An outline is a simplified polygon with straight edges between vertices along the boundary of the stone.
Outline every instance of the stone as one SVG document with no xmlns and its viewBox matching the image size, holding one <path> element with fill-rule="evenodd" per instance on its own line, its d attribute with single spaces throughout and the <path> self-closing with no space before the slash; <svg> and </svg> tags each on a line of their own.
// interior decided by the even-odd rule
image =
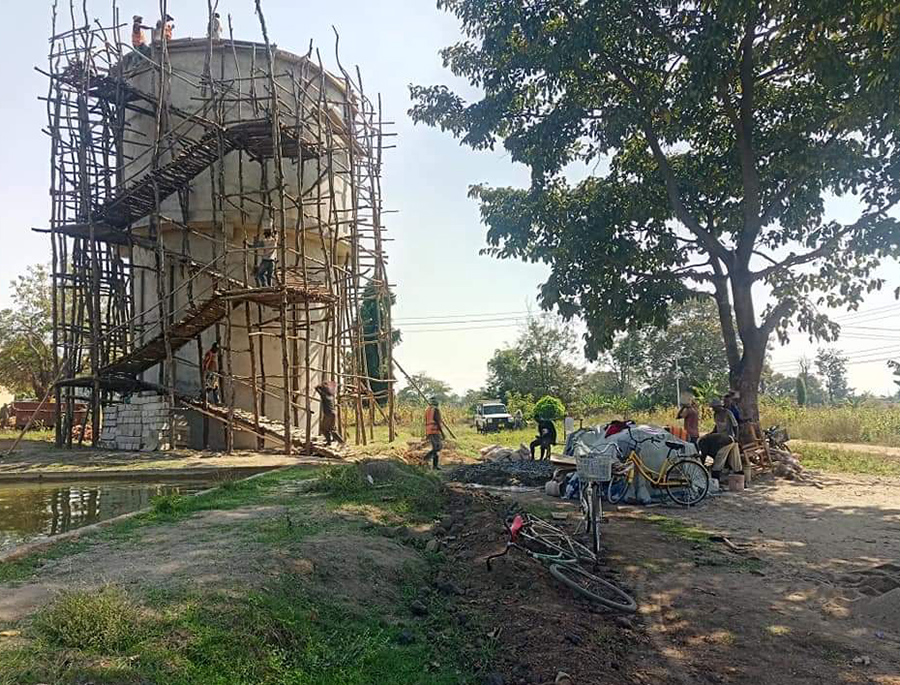
<svg viewBox="0 0 900 685">
<path fill-rule="evenodd" d="M 433 553 L 437 552 L 440 548 L 440 541 L 435 538 L 431 538 L 426 544 L 425 548 L 426 552 Z"/>
<path fill-rule="evenodd" d="M 403 629 L 398 636 L 397 640 L 398 644 L 403 645 L 407 645 L 412 644 L 415 640 L 415 636 L 412 632 L 407 629 Z"/>
<path fill-rule="evenodd" d="M 418 600 L 414 600 L 410 605 L 410 609 L 413 615 L 421 617 L 425 616 L 429 613 L 427 608 L 424 603 Z"/>
<path fill-rule="evenodd" d="M 504 676 L 501 674 L 496 672 L 492 672 L 485 675 L 482 679 L 482 685 L 505 685 L 506 682 Z"/>
</svg>

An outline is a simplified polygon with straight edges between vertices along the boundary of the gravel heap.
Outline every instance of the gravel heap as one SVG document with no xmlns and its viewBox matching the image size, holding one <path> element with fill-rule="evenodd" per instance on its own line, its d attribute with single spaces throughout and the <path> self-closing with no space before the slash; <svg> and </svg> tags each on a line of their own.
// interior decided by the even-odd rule
<svg viewBox="0 0 900 685">
<path fill-rule="evenodd" d="M 457 467 L 448 474 L 451 481 L 489 485 L 506 485 L 541 486 L 551 478 L 555 467 L 547 461 L 507 461 L 485 462 Z"/>
</svg>

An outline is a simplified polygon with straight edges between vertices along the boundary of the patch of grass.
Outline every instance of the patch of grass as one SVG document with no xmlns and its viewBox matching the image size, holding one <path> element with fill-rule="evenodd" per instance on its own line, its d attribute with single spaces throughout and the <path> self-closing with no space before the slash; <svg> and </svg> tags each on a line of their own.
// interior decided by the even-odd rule
<svg viewBox="0 0 900 685">
<path fill-rule="evenodd" d="M 91 544 L 86 540 L 78 539 L 76 540 L 66 541 L 55 544 L 46 550 L 16 560 L 0 563 L 0 583 L 16 583 L 26 580 L 32 576 L 46 564 L 57 559 L 81 552 Z"/>
<path fill-rule="evenodd" d="M 803 466 L 807 468 L 829 472 L 862 474 L 884 476 L 900 476 L 900 459 L 887 456 L 862 452 L 819 447 L 805 444 L 799 452 Z"/>
<path fill-rule="evenodd" d="M 285 576 L 270 589 L 237 598 L 160 592 L 148 597 L 155 606 L 141 605 L 120 591 L 107 589 L 100 593 L 69 593 L 46 610 L 53 622 L 35 622 L 29 632 L 34 644 L 6 653 L 0 664 L 0 683 L 86 683 L 165 683 L 170 685 L 248 683 L 288 683 L 302 685 L 340 685 L 427 683 L 443 685 L 474 683 L 472 649 L 463 631 L 455 627 L 448 610 L 436 596 L 427 602 L 429 616 L 405 625 L 402 606 L 392 616 L 366 607 L 355 609 L 310 594 L 299 579 Z M 99 637 L 92 634 L 84 620 L 89 607 L 100 613 Z M 410 577 L 403 591 L 421 597 L 423 579 Z"/>
<path fill-rule="evenodd" d="M 66 591 L 35 617 L 33 627 L 44 641 L 51 647 L 76 649 L 99 653 L 120 653 L 133 647 L 138 619 L 137 609 L 123 591 L 113 586 L 106 586 L 97 591 Z"/>
<path fill-rule="evenodd" d="M 367 475 L 369 468 L 365 462 L 331 467 L 324 470 L 313 489 L 324 493 L 330 502 L 340 505 L 344 504 L 373 505 L 392 512 L 412 522 L 432 519 L 439 515 L 446 500 L 446 495 L 441 479 L 426 469 L 396 461 L 379 463 L 383 474 L 377 479 L 368 480 Z"/>
<path fill-rule="evenodd" d="M 712 546 L 710 539 L 710 533 L 699 528 L 689 525 L 678 519 L 656 514 L 645 516 L 645 519 L 649 521 L 661 529 L 667 535 L 687 541 L 696 544 L 707 546 Z"/>
</svg>

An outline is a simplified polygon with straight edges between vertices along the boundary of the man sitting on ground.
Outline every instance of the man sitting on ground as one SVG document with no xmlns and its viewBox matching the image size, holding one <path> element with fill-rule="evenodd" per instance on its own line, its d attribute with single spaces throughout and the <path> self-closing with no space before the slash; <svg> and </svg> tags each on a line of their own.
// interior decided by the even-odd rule
<svg viewBox="0 0 900 685">
<path fill-rule="evenodd" d="M 554 423 L 547 419 L 538 419 L 538 434 L 535 440 L 530 443 L 531 460 L 535 460 L 535 450 L 539 445 L 541 450 L 540 455 L 541 460 L 549 460 L 552 445 L 556 444 L 557 435 Z"/>
</svg>

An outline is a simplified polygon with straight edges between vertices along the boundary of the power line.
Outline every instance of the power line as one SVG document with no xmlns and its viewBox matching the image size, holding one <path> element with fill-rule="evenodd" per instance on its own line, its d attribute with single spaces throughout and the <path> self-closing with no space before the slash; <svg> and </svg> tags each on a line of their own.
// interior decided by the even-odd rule
<svg viewBox="0 0 900 685">
<path fill-rule="evenodd" d="M 487 317 L 504 317 L 516 315 L 526 315 L 532 313 L 528 311 L 509 311 L 507 312 L 479 313 L 472 313 L 432 316 L 417 316 L 405 317 L 394 319 L 396 323 L 418 321 L 423 320 L 427 322 L 446 319 L 463 319 Z"/>
</svg>

